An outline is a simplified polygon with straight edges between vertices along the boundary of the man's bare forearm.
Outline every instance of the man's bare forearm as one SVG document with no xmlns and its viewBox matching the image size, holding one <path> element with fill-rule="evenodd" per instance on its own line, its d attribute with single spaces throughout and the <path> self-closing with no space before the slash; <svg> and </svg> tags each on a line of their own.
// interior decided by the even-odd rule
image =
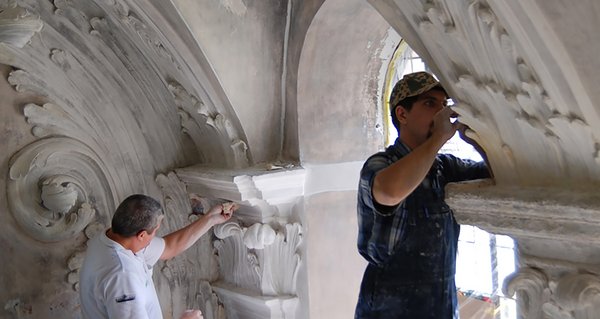
<svg viewBox="0 0 600 319">
<path fill-rule="evenodd" d="M 425 142 L 413 150 L 407 155 L 388 167 L 380 171 L 375 178 L 373 186 L 373 195 L 376 202 L 383 205 L 390 206 L 396 205 L 402 201 L 415 190 L 425 177 L 432 165 L 436 157 L 437 153 L 445 141 L 431 137 Z"/>
<path fill-rule="evenodd" d="M 209 215 L 205 215 L 188 225 L 163 237 L 165 241 L 165 249 L 160 258 L 164 260 L 172 258 L 178 255 L 190 247 L 205 234 L 207 233 L 214 224 Z"/>
</svg>

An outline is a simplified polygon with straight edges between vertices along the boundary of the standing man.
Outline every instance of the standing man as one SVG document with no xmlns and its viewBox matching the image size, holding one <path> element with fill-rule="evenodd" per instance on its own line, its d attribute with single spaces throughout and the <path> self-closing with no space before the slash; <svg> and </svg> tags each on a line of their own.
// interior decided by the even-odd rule
<svg viewBox="0 0 600 319">
<path fill-rule="evenodd" d="M 162 319 L 162 312 L 152 279 L 152 268 L 159 259 L 164 260 L 175 257 L 190 247 L 213 226 L 229 220 L 237 206 L 229 204 L 219 205 L 212 208 L 203 216 L 187 226 L 169 234 L 162 238 L 155 236 L 164 216 L 160 203 L 149 196 L 138 194 L 127 197 L 119 206 L 112 219 L 112 227 L 105 232 L 89 241 L 85 259 L 80 272 L 80 296 L 83 319 Z M 185 319 L 201 319 L 202 315 L 199 310 L 188 310 L 180 318 Z"/>
<path fill-rule="evenodd" d="M 464 129 L 464 125 L 451 121 L 454 112 L 447 106 L 447 94 L 438 81 L 428 72 L 416 72 L 404 76 L 393 88 L 390 99 L 391 116 L 399 136 L 394 145 L 368 159 L 361 170 L 358 197 L 359 252 L 369 263 L 364 274 L 355 315 L 356 319 L 374 319 L 378 318 L 395 319 L 449 319 L 458 317 L 456 291 L 454 279 L 459 228 L 452 211 L 444 200 L 444 188 L 447 183 L 490 177 L 485 162 L 466 161 L 449 154 L 437 154 L 441 147 L 460 129 Z"/>
</svg>

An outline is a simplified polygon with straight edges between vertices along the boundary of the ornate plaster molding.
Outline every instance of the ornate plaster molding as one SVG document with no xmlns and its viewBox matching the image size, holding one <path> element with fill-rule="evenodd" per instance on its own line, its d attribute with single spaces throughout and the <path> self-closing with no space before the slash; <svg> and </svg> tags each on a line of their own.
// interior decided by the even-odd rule
<svg viewBox="0 0 600 319">
<path fill-rule="evenodd" d="M 99 218 L 105 219 L 109 216 L 103 215 L 114 207 L 111 184 L 102 161 L 95 152 L 80 142 L 69 138 L 51 138 L 40 140 L 26 147 L 11 157 L 9 164 L 9 178 L 7 184 L 7 195 L 10 210 L 18 223 L 27 234 L 36 239 L 45 242 L 53 242 L 68 239 L 81 232 L 96 216 L 96 211 L 100 214 Z"/>
<path fill-rule="evenodd" d="M 174 170 L 179 178 L 184 182 L 191 193 L 205 194 L 211 197 L 224 199 L 241 203 L 249 207 L 240 210 L 237 215 L 246 222 L 259 222 L 263 223 L 278 220 L 286 223 L 292 213 L 293 206 L 304 194 L 304 189 L 306 173 L 303 168 L 268 170 L 264 168 L 253 168 L 235 171 L 223 169 L 216 169 L 199 166 L 192 166 Z"/>
<path fill-rule="evenodd" d="M 483 146 L 489 158 L 499 185 L 519 184 L 562 185 L 564 177 L 582 182 L 600 180 L 599 152 L 600 134 L 596 128 L 600 126 L 600 116 L 581 93 L 577 74 L 566 72 L 562 64 L 571 65 L 571 57 L 565 54 L 551 32 L 531 32 L 532 28 L 549 25 L 546 17 L 541 14 L 531 15 L 544 3 L 532 1 L 503 2 L 480 0 L 368 0 L 436 73 L 446 89 L 457 103 L 455 108 L 462 121 L 473 129 L 467 135 Z M 555 53 L 560 51 L 562 60 L 556 61 Z"/>
<path fill-rule="evenodd" d="M 555 289 L 555 300 L 559 307 L 559 310 L 554 307 L 546 307 L 545 310 L 547 313 L 555 318 L 564 318 L 556 316 L 556 314 L 570 313 L 574 319 L 589 319 L 596 318 L 600 312 L 600 276 L 591 274 L 570 274 L 563 277 L 559 280 Z"/>
<path fill-rule="evenodd" d="M 225 306 L 228 318 L 294 318 L 299 302 L 297 294 L 297 280 L 299 268 L 303 261 L 300 255 L 300 246 L 302 242 L 302 226 L 297 223 L 290 223 L 295 207 L 303 196 L 306 173 L 302 168 L 282 168 L 270 169 L 259 167 L 236 171 L 193 166 L 175 170 L 178 178 L 185 184 L 188 192 L 236 202 L 242 205 L 232 221 L 215 227 L 214 232 L 217 239 L 214 243 L 219 265 L 219 280 L 212 285 Z"/>
<path fill-rule="evenodd" d="M 20 92 L 27 91 L 44 97 L 48 103 L 41 106 L 27 105 L 25 113 L 36 137 L 65 136 L 78 139 L 101 154 L 110 154 L 111 167 L 121 167 L 112 174 L 122 180 L 117 193 L 129 193 L 144 187 L 138 179 L 144 172 L 172 167 L 172 163 L 204 163 L 211 166 L 248 167 L 250 155 L 243 131 L 227 98 L 196 42 L 187 40 L 192 37 L 182 20 L 172 20 L 179 15 L 171 4 L 160 4 L 161 12 L 149 1 L 106 0 L 72 1 L 61 0 L 49 1 L 22 0 L 17 8 L 14 1 L 5 2 L 8 8 L 0 13 L 0 23 L 14 19 L 24 25 L 33 25 L 27 30 L 35 30 L 35 36 L 18 35 L 21 45 L 11 45 L 0 36 L 0 63 L 11 65 L 15 70 L 9 75 L 9 81 Z M 187 109 L 188 118 L 182 121 L 179 115 L 186 106 L 180 103 L 182 94 L 193 97 L 202 102 L 211 118 L 210 124 L 192 109 Z M 199 147 L 194 149 L 179 127 L 185 127 L 185 131 Z M 207 140 L 200 135 L 211 132 Z"/>
<path fill-rule="evenodd" d="M 233 309 L 226 308 L 228 312 L 241 314 L 250 312 L 254 314 L 243 318 L 295 318 L 295 314 L 298 303 L 296 292 L 298 270 L 301 263 L 299 252 L 302 236 L 301 226 L 297 223 L 285 225 L 281 231 L 276 231 L 268 224 L 254 224 L 249 227 L 242 227 L 234 221 L 215 227 L 215 235 L 219 240 L 215 241 L 215 247 L 218 252 L 221 275 L 221 280 L 216 284 L 218 292 L 226 304 L 229 302 Z"/>
<path fill-rule="evenodd" d="M 595 188 L 574 188 L 566 189 L 535 187 L 511 187 L 494 185 L 490 179 L 465 183 L 449 184 L 446 189 L 447 197 L 446 201 L 455 211 L 455 216 L 460 223 L 478 226 L 490 232 L 508 235 L 517 238 L 538 238 L 571 242 L 592 243 L 600 241 L 597 235 L 600 230 L 600 195 Z"/>
<path fill-rule="evenodd" d="M 511 297 L 515 295 L 515 293 L 519 293 L 518 300 L 520 314 L 525 318 L 541 318 L 542 312 L 542 307 L 549 299 L 549 282 L 545 273 L 539 270 L 531 268 L 523 268 L 514 273 L 506 278 L 503 285 L 503 291 L 504 295 Z"/>
<path fill-rule="evenodd" d="M 249 294 L 246 292 L 240 292 L 234 288 L 226 286 L 215 286 L 214 288 L 220 297 L 227 306 L 226 311 L 227 318 L 270 319 L 292 319 L 296 318 L 296 312 L 299 302 L 297 297 L 290 296 L 278 297 L 266 296 L 255 294 Z"/>
<path fill-rule="evenodd" d="M 157 287 L 168 285 L 168 290 L 171 294 L 171 308 L 183 310 L 187 308 L 200 309 L 205 318 L 224 319 L 224 307 L 214 290 L 210 281 L 214 281 L 217 277 L 217 262 L 209 235 L 204 237 L 184 254 L 160 264 L 158 267 L 162 276 L 159 280 Z M 161 173 L 156 177 L 156 181 L 162 191 L 165 216 L 162 227 L 166 233 L 182 228 L 194 220 L 189 197 L 185 184 L 179 180 L 176 174 L 172 172 L 165 175 Z"/>
<path fill-rule="evenodd" d="M 34 34 L 40 31 L 43 27 L 43 23 L 39 18 L 24 8 L 18 6 L 16 0 L 9 0 L 1 2 L 0 6 L 0 46 L 5 45 L 13 46 L 18 48 L 22 48 L 30 41 Z"/>
<path fill-rule="evenodd" d="M 563 273 L 558 276 L 552 276 L 542 269 L 525 267 L 506 278 L 503 291 L 506 296 L 514 296 L 517 292 L 520 314 L 523 319 L 589 319 L 596 318 L 600 309 L 600 278 L 597 274 L 585 273 Z"/>
<path fill-rule="evenodd" d="M 211 111 L 203 101 L 185 90 L 179 83 L 171 82 L 169 85 L 169 89 L 179 109 L 179 113 L 181 121 L 182 130 L 191 137 L 198 150 L 202 150 L 207 145 L 218 143 L 222 148 L 217 151 L 213 150 L 206 152 L 202 152 L 202 162 L 216 164 L 217 166 L 237 168 L 243 168 L 248 166 L 248 158 L 246 152 L 248 148 L 246 143 L 238 136 L 234 127 L 230 121 L 222 114 Z"/>
</svg>

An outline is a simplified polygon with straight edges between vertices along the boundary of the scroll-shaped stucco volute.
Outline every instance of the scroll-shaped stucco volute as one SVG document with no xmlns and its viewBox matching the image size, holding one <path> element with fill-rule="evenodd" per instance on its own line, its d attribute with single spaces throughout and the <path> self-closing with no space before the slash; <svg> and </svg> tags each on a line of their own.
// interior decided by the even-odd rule
<svg viewBox="0 0 600 319">
<path fill-rule="evenodd" d="M 68 239 L 82 231 L 95 217 L 97 211 L 106 212 L 113 207 L 111 188 L 100 160 L 94 152 L 78 141 L 67 138 L 51 138 L 40 140 L 17 152 L 11 159 L 9 165 L 9 178 L 7 188 L 9 207 L 17 222 L 28 235 L 43 242 L 53 242 Z"/>
<path fill-rule="evenodd" d="M 267 246 L 273 244 L 274 240 L 275 242 L 276 235 L 275 231 L 267 224 L 262 224 L 256 223 L 247 229 L 244 234 L 243 239 L 245 246 L 250 249 L 263 249 Z"/>
<path fill-rule="evenodd" d="M 588 319 L 597 318 L 600 313 L 600 277 L 592 274 L 569 274 L 559 280 L 554 293 L 554 299 L 557 305 L 563 310 L 568 312 L 577 313 L 575 318 L 580 319 Z"/>
<path fill-rule="evenodd" d="M 23 8 L 17 6 L 17 1 L 13 0 L 4 1 L 0 2 L 0 45 L 9 45 L 20 48 L 24 47 L 31 39 L 34 34 L 42 29 L 43 23 L 39 18 Z"/>
<path fill-rule="evenodd" d="M 214 234 L 219 240 L 215 241 L 214 246 L 219 253 L 218 256 L 220 271 L 220 277 L 226 282 L 251 291 L 258 292 L 260 285 L 260 266 L 256 254 L 248 251 L 243 239 L 245 231 L 237 222 L 231 221 L 214 227 Z"/>
<path fill-rule="evenodd" d="M 47 178 L 42 181 L 41 194 L 42 205 L 48 210 L 64 214 L 68 213 L 75 205 L 78 197 L 78 193 L 74 186 L 76 182 L 70 176 L 64 175 L 58 175 Z"/>
<path fill-rule="evenodd" d="M 542 319 L 542 307 L 544 303 L 548 301 L 549 291 L 547 276 L 539 270 L 532 268 L 523 268 L 512 274 L 505 279 L 503 286 L 503 293 L 507 296 L 513 297 L 517 292 L 519 295 L 517 299 L 519 306 L 519 310 L 522 318 L 531 319 Z"/>
</svg>

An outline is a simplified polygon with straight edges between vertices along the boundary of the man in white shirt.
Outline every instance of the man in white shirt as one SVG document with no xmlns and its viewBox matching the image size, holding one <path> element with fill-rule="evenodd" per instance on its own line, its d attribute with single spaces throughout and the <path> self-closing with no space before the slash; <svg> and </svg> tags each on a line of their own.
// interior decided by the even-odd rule
<svg viewBox="0 0 600 319">
<path fill-rule="evenodd" d="M 159 259 L 164 260 L 177 256 L 192 245 L 213 226 L 229 220 L 237 206 L 229 204 L 215 206 L 194 222 L 161 238 L 155 236 L 164 216 L 160 203 L 149 196 L 138 194 L 127 197 L 119 206 L 112 219 L 112 227 L 100 235 L 90 240 L 83 265 L 80 271 L 80 293 L 82 314 L 85 319 L 115 318 L 122 319 L 162 319 L 162 313 L 152 278 L 152 268 Z M 188 310 L 182 314 L 181 319 L 202 319 L 200 310 Z"/>
</svg>

